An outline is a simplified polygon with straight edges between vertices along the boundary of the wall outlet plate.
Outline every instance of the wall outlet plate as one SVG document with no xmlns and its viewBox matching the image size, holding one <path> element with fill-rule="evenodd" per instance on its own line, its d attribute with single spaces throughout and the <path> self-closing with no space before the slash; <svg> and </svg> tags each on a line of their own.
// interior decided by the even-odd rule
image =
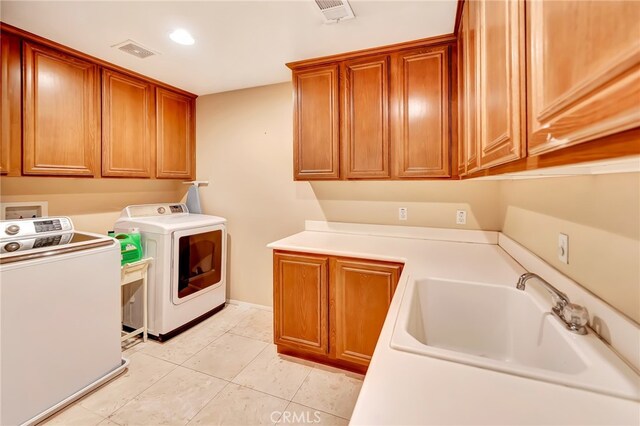
<svg viewBox="0 0 640 426">
<path fill-rule="evenodd" d="M 408 209 L 405 207 L 400 207 L 398 211 L 398 219 L 401 220 L 406 221 L 408 217 Z"/>
<path fill-rule="evenodd" d="M 567 264 L 568 264 L 568 235 L 561 233 L 559 234 L 558 243 L 558 258 L 562 263 Z"/>
<path fill-rule="evenodd" d="M 456 213 L 456 224 L 462 225 L 466 224 L 466 214 L 467 214 L 466 210 L 457 210 Z"/>
</svg>

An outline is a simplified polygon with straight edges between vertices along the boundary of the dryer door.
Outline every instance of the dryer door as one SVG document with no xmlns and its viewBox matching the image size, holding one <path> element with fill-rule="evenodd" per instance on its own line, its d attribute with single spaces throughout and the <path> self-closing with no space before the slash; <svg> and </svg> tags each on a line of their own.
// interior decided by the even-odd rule
<svg viewBox="0 0 640 426">
<path fill-rule="evenodd" d="M 224 267 L 226 260 L 226 236 L 224 224 L 174 232 L 172 239 L 173 244 L 172 275 L 172 304 L 180 304 L 224 284 Z"/>
</svg>

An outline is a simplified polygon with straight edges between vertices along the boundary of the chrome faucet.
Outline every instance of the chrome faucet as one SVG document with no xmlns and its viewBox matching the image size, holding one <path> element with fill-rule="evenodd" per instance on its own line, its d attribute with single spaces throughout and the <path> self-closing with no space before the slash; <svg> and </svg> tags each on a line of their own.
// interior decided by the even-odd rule
<svg viewBox="0 0 640 426">
<path fill-rule="evenodd" d="M 562 322 L 569 331 L 582 335 L 587 334 L 586 324 L 588 323 L 589 317 L 587 309 L 583 306 L 571 303 L 567 295 L 557 289 L 552 285 L 541 277 L 534 273 L 526 273 L 521 275 L 517 283 L 516 288 L 523 291 L 525 290 L 525 284 L 529 279 L 536 278 L 552 296 L 555 304 L 551 309 L 554 316 Z"/>
</svg>

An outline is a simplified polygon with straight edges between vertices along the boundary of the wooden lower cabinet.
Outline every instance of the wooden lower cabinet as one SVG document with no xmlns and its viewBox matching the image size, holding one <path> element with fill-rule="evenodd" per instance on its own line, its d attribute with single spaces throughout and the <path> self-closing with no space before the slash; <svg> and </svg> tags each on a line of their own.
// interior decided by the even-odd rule
<svg viewBox="0 0 640 426">
<path fill-rule="evenodd" d="M 274 340 L 279 352 L 362 372 L 366 371 L 373 353 L 401 272 L 403 264 L 277 251 L 274 254 Z"/>
</svg>

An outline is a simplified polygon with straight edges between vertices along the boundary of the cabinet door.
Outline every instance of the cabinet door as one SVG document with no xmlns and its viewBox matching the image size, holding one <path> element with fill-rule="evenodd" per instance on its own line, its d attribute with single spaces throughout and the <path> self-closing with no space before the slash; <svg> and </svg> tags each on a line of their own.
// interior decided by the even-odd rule
<svg viewBox="0 0 640 426">
<path fill-rule="evenodd" d="M 156 148 L 157 152 L 156 171 L 156 178 L 174 178 L 189 179 L 193 178 L 195 169 L 195 119 L 194 114 L 195 104 L 193 98 L 161 88 L 156 88 L 156 123 L 157 141 Z"/>
<path fill-rule="evenodd" d="M 103 68 L 102 75 L 102 176 L 137 177 L 151 177 L 155 135 L 155 105 L 153 87 L 150 83 L 109 70 Z"/>
<path fill-rule="evenodd" d="M 459 27 L 457 42 L 457 59 L 458 63 L 457 72 L 458 104 L 458 115 L 457 130 L 458 134 L 457 165 L 458 175 L 463 176 L 466 174 L 467 152 L 466 143 L 467 145 L 467 137 L 465 133 L 466 127 L 465 123 L 467 114 L 465 104 L 467 95 L 466 92 L 467 85 L 465 79 L 464 67 L 466 64 L 465 54 L 467 48 L 465 38 L 467 31 L 467 24 L 465 21 L 465 17 L 468 7 L 465 3 Z"/>
<path fill-rule="evenodd" d="M 590 1 L 584 0 L 568 2 L 538 1 L 527 2 L 528 54 L 528 96 L 529 126 L 528 151 L 530 155 L 541 154 L 640 126 L 640 1 Z"/>
<path fill-rule="evenodd" d="M 274 256 L 274 344 L 288 347 L 318 354 L 328 354 L 328 257 L 322 256 L 288 254 L 276 252 Z"/>
<path fill-rule="evenodd" d="M 339 159 L 339 71 L 337 65 L 330 65 L 306 70 L 293 72 L 294 92 L 294 179 L 299 180 L 326 179 L 336 179 L 340 178 Z"/>
<path fill-rule="evenodd" d="M 515 160 L 521 158 L 523 142 L 524 108 L 522 104 L 525 100 L 522 92 L 524 88 L 524 0 L 496 0 L 492 1 L 469 2 L 478 8 L 479 16 L 479 82 L 480 100 L 479 111 L 481 119 L 480 164 L 482 168 Z"/>
<path fill-rule="evenodd" d="M 343 123 L 342 141 L 344 178 L 390 178 L 389 161 L 389 123 L 388 114 L 389 92 L 389 56 L 377 57 L 345 62 L 343 65 L 342 94 L 344 102 L 342 111 Z"/>
<path fill-rule="evenodd" d="M 463 34 L 463 52 L 464 56 L 462 68 L 465 82 L 465 93 L 463 109 L 464 109 L 464 127 L 466 170 L 468 174 L 479 169 L 479 159 L 478 152 L 480 136 L 480 119 L 478 105 L 478 81 L 479 77 L 478 62 L 478 57 L 479 53 L 478 48 L 479 39 L 478 32 L 479 26 L 478 5 L 478 1 L 469 1 L 464 3 L 464 11 L 462 19 L 464 31 Z"/>
<path fill-rule="evenodd" d="M 24 41 L 23 56 L 24 63 L 23 148 L 23 173 L 30 175 L 51 175 L 94 176 L 98 170 L 100 154 L 100 127 L 99 123 L 100 101 L 100 93 L 98 68 L 95 64 L 46 48 Z"/>
<path fill-rule="evenodd" d="M 0 112 L 1 120 L 0 143 L 0 175 L 20 175 L 21 169 L 21 153 L 22 119 L 21 103 L 22 99 L 21 88 L 21 67 L 20 38 L 3 32 L 0 36 Z"/>
<path fill-rule="evenodd" d="M 394 177 L 403 178 L 446 177 L 450 176 L 450 85 L 448 46 L 401 52 L 395 55 L 395 64 L 392 73 L 394 85 L 393 94 L 393 113 L 392 117 L 394 154 Z"/>
<path fill-rule="evenodd" d="M 360 260 L 352 260 L 331 258 L 331 267 L 332 275 L 330 286 L 330 342 L 331 354 L 334 358 L 363 365 L 368 365 L 376 345 L 381 330 L 402 269 L 402 265 Z"/>
</svg>

